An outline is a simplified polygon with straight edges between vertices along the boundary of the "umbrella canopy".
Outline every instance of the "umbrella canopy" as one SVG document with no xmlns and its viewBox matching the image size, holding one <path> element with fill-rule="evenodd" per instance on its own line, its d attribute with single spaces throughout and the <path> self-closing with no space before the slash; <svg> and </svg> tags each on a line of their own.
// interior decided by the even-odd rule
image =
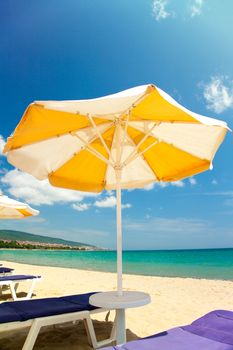
<svg viewBox="0 0 233 350">
<path fill-rule="evenodd" d="M 31 208 L 31 207 L 24 203 L 15 200 L 8 197 L 4 195 L 0 195 L 0 219 L 21 219 L 32 216 L 35 216 L 39 214 L 39 211 Z"/>
<path fill-rule="evenodd" d="M 152 85 L 146 85 L 130 89 L 113 95 L 91 100 L 69 101 L 41 101 L 30 104 L 13 135 L 9 138 L 5 148 L 10 163 L 42 180 L 48 178 L 51 184 L 55 186 L 94 192 L 100 192 L 104 189 L 116 189 L 116 184 L 115 170 L 121 168 L 121 188 L 142 187 L 151 182 L 162 181 L 175 181 L 201 172 L 210 168 L 215 153 L 225 135 L 227 128 L 225 123 L 217 120 L 201 116 L 189 111 L 177 103 L 168 95 L 160 89 Z"/>
<path fill-rule="evenodd" d="M 121 217 L 121 189 L 128 188 L 142 187 L 152 182 L 167 181 L 176 181 L 209 169 L 212 165 L 213 158 L 227 131 L 227 126 L 224 122 L 199 115 L 188 110 L 180 105 L 161 89 L 152 85 L 144 85 L 115 94 L 100 98 L 89 100 L 65 101 L 37 101 L 29 105 L 22 119 L 12 135 L 8 140 L 4 150 L 10 163 L 42 180 L 47 178 L 52 185 L 76 190 L 96 192 L 113 189 L 117 189 L 117 241 L 118 263 L 118 293 L 122 294 L 122 268 Z"/>
</svg>

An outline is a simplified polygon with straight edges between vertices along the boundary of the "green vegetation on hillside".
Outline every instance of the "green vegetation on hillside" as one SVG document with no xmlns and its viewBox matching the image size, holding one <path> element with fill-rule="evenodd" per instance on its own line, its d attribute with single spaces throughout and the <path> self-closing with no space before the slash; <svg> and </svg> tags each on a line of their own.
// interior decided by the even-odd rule
<svg viewBox="0 0 233 350">
<path fill-rule="evenodd" d="M 67 246 L 78 247 L 85 247 L 95 248 L 95 247 L 88 244 L 77 242 L 62 239 L 39 235 L 37 235 L 25 232 L 10 230 L 6 230 L 2 229 L 4 230 L 0 230 L 0 240 L 17 241 L 21 241 L 34 242 L 50 244 L 58 244 Z"/>
<path fill-rule="evenodd" d="M 85 250 L 85 247 L 78 247 L 72 246 L 74 247 L 66 246 L 50 246 L 48 243 L 45 247 L 45 245 L 31 244 L 20 244 L 19 242 L 15 241 L 1 241 L 0 239 L 0 249 L 36 249 L 59 250 L 57 249 L 62 250 L 66 249 L 67 250 Z"/>
</svg>

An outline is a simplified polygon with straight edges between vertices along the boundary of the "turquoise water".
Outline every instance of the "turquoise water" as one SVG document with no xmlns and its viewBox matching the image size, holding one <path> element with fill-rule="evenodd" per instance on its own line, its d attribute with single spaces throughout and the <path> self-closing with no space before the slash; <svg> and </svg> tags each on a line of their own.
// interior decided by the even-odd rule
<svg viewBox="0 0 233 350">
<path fill-rule="evenodd" d="M 207 249 L 205 250 L 185 250 L 163 251 L 127 251 L 123 252 L 123 267 L 124 273 L 155 276 L 186 277 L 233 280 L 233 249 Z M 15 262 L 39 265 L 53 266 L 91 270 L 114 272 L 116 271 L 116 252 L 112 251 L 59 251 L 27 250 L 0 250 L 0 260 L 5 260 Z"/>
</svg>

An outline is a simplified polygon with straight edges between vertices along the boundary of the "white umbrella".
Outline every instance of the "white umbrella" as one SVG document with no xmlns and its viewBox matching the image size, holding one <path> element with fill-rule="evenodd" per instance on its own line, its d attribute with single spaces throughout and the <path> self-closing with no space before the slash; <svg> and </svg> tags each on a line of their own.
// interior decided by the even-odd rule
<svg viewBox="0 0 233 350">
<path fill-rule="evenodd" d="M 24 203 L 15 200 L 8 197 L 4 195 L 0 195 L 0 219 L 21 219 L 32 216 L 35 216 L 39 214 L 39 211 L 31 208 L 30 206 Z"/>
</svg>

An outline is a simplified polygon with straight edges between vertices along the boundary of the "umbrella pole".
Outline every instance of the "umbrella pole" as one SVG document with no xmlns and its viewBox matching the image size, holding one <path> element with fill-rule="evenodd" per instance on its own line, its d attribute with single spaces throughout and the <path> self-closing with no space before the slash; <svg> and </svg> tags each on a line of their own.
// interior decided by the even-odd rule
<svg viewBox="0 0 233 350">
<path fill-rule="evenodd" d="M 117 292 L 118 296 L 122 296 L 123 292 L 122 291 L 122 220 L 121 199 L 121 169 L 117 170 L 116 171 L 116 181 L 117 179 L 116 194 L 117 201 L 116 210 L 116 215 L 117 221 L 116 219 L 117 229 Z"/>
<path fill-rule="evenodd" d="M 116 193 L 117 203 L 116 207 L 117 227 L 117 295 L 119 298 L 123 295 L 122 280 L 122 218 L 121 195 L 121 169 L 116 169 Z M 121 344 L 126 342 L 126 336 L 125 313 L 125 309 L 117 308 L 116 311 L 116 338 L 117 344 Z"/>
</svg>

